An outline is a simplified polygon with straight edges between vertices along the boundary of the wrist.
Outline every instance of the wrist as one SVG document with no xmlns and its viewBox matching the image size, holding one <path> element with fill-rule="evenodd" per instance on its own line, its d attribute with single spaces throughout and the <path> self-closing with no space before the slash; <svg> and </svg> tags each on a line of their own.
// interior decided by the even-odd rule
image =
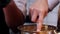
<svg viewBox="0 0 60 34">
<path fill-rule="evenodd" d="M 41 3 L 41 2 L 46 3 L 48 4 L 48 0 L 36 0 L 36 2 Z"/>
<path fill-rule="evenodd" d="M 47 1 L 48 3 L 48 0 L 35 0 L 38 1 Z"/>
</svg>

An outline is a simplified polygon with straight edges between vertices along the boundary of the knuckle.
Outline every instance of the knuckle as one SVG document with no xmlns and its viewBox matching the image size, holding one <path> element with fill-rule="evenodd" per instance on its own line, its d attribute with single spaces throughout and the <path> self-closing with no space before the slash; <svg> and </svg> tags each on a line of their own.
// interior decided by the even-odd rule
<svg viewBox="0 0 60 34">
<path fill-rule="evenodd" d="M 40 10 L 42 13 L 47 12 L 48 12 L 48 9 L 40 9 Z"/>
<path fill-rule="evenodd" d="M 36 22 L 32 19 L 31 20 L 32 22 Z"/>
</svg>

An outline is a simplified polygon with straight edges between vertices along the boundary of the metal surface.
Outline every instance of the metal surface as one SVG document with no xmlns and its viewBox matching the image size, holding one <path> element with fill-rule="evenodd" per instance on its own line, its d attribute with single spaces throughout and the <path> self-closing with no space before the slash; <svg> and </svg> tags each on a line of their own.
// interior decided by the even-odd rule
<svg viewBox="0 0 60 34">
<path fill-rule="evenodd" d="M 58 29 L 54 26 L 48 25 L 43 25 L 43 26 L 40 32 L 37 32 L 36 29 L 36 24 L 30 23 L 26 23 L 22 26 L 19 26 L 18 29 L 21 30 L 21 34 L 57 34 L 56 29 Z M 47 28 L 47 30 L 45 26 L 49 27 Z"/>
</svg>

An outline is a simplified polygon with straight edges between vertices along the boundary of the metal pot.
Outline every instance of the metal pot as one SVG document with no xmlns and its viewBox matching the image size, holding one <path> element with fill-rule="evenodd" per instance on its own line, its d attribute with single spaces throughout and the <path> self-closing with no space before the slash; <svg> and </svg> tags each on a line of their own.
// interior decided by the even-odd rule
<svg viewBox="0 0 60 34">
<path fill-rule="evenodd" d="M 37 32 L 36 29 L 36 23 L 26 23 L 22 26 L 19 26 L 18 28 L 21 32 L 21 34 L 57 34 L 56 29 L 58 29 L 54 26 L 48 25 L 43 25 L 43 26 L 40 32 Z"/>
</svg>

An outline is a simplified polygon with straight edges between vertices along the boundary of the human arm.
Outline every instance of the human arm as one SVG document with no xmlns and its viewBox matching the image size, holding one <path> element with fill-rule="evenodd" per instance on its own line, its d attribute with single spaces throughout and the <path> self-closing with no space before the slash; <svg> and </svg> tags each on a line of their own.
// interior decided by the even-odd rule
<svg viewBox="0 0 60 34">
<path fill-rule="evenodd" d="M 18 5 L 18 2 L 16 6 L 15 1 L 13 0 L 11 0 L 9 4 L 5 7 L 3 8 L 4 12 L 5 18 L 6 23 L 9 28 L 13 30 L 12 31 L 15 33 L 18 32 L 17 27 L 24 24 L 24 20 L 25 18 L 22 12 L 23 11 L 25 10 L 25 4 L 24 7 L 23 6 L 19 8 L 23 8 L 23 10 L 19 9 L 18 9 L 17 5 Z M 19 6 L 21 6 L 20 4 Z M 17 1 L 18 0 L 16 0 L 16 1 Z"/>
<path fill-rule="evenodd" d="M 45 1 L 43 0 L 43 2 L 41 3 L 40 1 L 42 0 L 37 0 L 36 2 L 32 3 L 32 5 L 30 6 L 30 15 L 31 15 L 31 21 L 36 22 L 39 24 L 37 21 L 39 20 L 40 21 L 40 26 L 37 26 L 37 27 L 41 27 L 42 24 L 43 23 L 43 19 L 47 15 L 49 10 L 53 10 L 54 7 L 58 4 L 59 1 L 58 0 L 55 0 L 55 1 L 54 0 L 47 0 L 47 3 L 46 3 L 46 0 Z M 42 16 L 37 18 L 37 16 Z M 46 9 L 48 10 L 46 11 Z M 38 28 L 41 29 L 41 28 Z M 48 1 L 50 1 L 48 2 Z M 56 1 L 58 1 L 56 2 Z M 46 7 L 46 6 L 48 6 Z M 41 9 L 43 9 L 41 10 Z M 44 2 L 45 2 L 45 3 Z M 44 3 L 44 4 L 43 3 Z M 46 4 L 45 4 L 46 3 Z M 48 8 L 48 9 L 47 8 Z M 40 15 L 39 15 L 40 14 Z M 43 16 L 43 17 L 42 17 Z M 39 19 L 40 19 L 40 20 Z"/>
<path fill-rule="evenodd" d="M 31 20 L 32 22 L 36 22 L 37 24 L 37 31 L 40 31 L 41 29 L 44 17 L 47 15 L 48 11 L 48 1 L 46 0 L 36 0 L 30 7 L 30 12 Z"/>
</svg>

